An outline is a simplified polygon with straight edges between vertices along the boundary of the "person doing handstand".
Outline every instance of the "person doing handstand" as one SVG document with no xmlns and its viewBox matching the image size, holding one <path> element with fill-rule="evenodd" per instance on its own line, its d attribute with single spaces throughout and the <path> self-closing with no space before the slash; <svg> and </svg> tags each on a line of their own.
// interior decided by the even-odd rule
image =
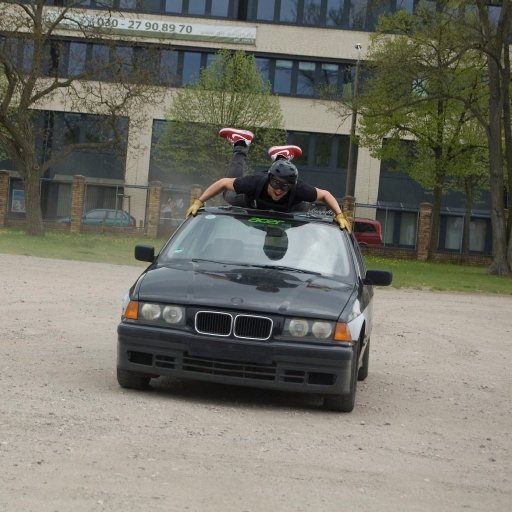
<svg viewBox="0 0 512 512">
<path fill-rule="evenodd" d="M 195 216 L 206 201 L 222 192 L 225 200 L 231 205 L 260 209 L 281 211 L 285 212 L 300 211 L 304 210 L 304 203 L 312 203 L 318 201 L 324 202 L 334 213 L 334 221 L 343 229 L 351 231 L 351 223 L 342 212 L 338 203 L 332 194 L 328 191 L 314 187 L 298 179 L 298 170 L 291 160 L 301 156 L 302 152 L 301 148 L 295 145 L 273 146 L 268 150 L 268 154 L 274 162 L 266 173 L 261 172 L 245 176 L 243 175 L 248 149 L 255 136 L 251 131 L 233 128 L 224 128 L 219 131 L 219 135 L 229 141 L 233 147 L 233 158 L 226 177 L 218 180 L 208 187 L 197 199 L 193 200 L 186 213 L 186 217 Z"/>
</svg>

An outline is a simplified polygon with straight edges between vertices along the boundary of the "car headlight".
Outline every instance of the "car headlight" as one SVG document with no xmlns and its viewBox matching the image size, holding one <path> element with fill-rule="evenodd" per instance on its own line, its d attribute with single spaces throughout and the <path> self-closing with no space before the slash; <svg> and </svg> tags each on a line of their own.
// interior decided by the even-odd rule
<svg viewBox="0 0 512 512">
<path fill-rule="evenodd" d="M 306 320 L 298 319 L 291 319 L 288 324 L 288 330 L 291 336 L 296 337 L 303 337 L 307 335 L 308 331 L 308 323 Z"/>
<path fill-rule="evenodd" d="M 138 301 L 131 300 L 125 307 L 123 316 L 125 319 L 136 320 L 144 320 L 161 324 L 163 323 L 170 324 L 174 326 L 185 325 L 185 308 L 177 305 L 167 305 L 155 303 L 138 302 Z"/>
<path fill-rule="evenodd" d="M 152 321 L 156 320 L 160 317 L 161 313 L 161 309 L 160 305 L 152 303 L 143 303 L 140 309 L 141 315 L 143 319 Z"/>
<path fill-rule="evenodd" d="M 331 323 L 323 321 L 314 321 L 312 327 L 312 332 L 314 336 L 321 339 L 325 339 L 331 336 L 333 332 L 333 328 Z"/>
<path fill-rule="evenodd" d="M 283 335 L 298 338 L 305 338 L 326 340 L 333 337 L 335 323 L 322 320 L 311 320 L 296 318 L 285 320 L 284 330 Z"/>
<path fill-rule="evenodd" d="M 168 305 L 163 308 L 162 316 L 165 321 L 170 324 L 181 324 L 184 316 L 184 312 L 182 307 L 172 305 Z"/>
</svg>

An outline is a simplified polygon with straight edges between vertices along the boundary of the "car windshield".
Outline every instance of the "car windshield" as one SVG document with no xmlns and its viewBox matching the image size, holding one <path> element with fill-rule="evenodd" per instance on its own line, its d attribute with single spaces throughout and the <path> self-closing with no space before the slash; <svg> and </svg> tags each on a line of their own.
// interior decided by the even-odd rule
<svg viewBox="0 0 512 512">
<path fill-rule="evenodd" d="M 159 256 L 158 263 L 164 265 L 182 260 L 208 261 L 240 265 L 284 268 L 345 279 L 353 274 L 353 264 L 346 237 L 341 236 L 341 232 L 332 225 L 298 220 L 285 220 L 254 216 L 220 215 L 206 212 L 189 221 L 172 239 L 164 248 Z"/>
</svg>

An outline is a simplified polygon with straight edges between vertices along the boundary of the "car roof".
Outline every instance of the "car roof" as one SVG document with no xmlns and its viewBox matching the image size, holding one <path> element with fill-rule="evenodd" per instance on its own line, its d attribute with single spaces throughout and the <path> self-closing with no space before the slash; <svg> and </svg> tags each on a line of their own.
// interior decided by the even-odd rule
<svg viewBox="0 0 512 512">
<path fill-rule="evenodd" d="M 359 217 L 355 217 L 354 220 L 354 222 L 363 222 L 376 223 L 380 223 L 378 220 L 369 218 Z"/>
<path fill-rule="evenodd" d="M 270 210 L 254 209 L 235 206 L 220 206 L 214 207 L 208 206 L 203 209 L 203 213 L 213 213 L 225 215 L 234 214 L 232 215 L 252 217 L 256 216 L 261 217 L 284 220 L 294 220 L 304 222 L 327 224 L 333 225 L 332 215 L 328 211 L 324 216 L 323 214 L 304 212 L 282 212 L 274 210 Z"/>
</svg>

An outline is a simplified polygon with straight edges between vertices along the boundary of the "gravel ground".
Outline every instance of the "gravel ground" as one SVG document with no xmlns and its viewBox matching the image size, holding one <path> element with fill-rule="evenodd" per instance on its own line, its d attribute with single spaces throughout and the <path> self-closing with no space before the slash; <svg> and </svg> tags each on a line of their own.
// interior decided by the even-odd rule
<svg viewBox="0 0 512 512">
<path fill-rule="evenodd" d="M 217 511 L 221 512 L 298 511 L 510 511 L 512 507 L 512 297 L 385 289 L 377 289 L 369 379 L 359 384 L 356 407 L 351 414 L 325 412 L 318 397 L 163 379 L 146 393 L 120 389 L 115 378 L 116 336 L 122 297 L 141 270 L 136 267 L 53 260 L 0 254 L 0 285 L 5 297 L 0 307 L 0 387 L 4 393 L 0 405 L 0 511 Z"/>
</svg>

